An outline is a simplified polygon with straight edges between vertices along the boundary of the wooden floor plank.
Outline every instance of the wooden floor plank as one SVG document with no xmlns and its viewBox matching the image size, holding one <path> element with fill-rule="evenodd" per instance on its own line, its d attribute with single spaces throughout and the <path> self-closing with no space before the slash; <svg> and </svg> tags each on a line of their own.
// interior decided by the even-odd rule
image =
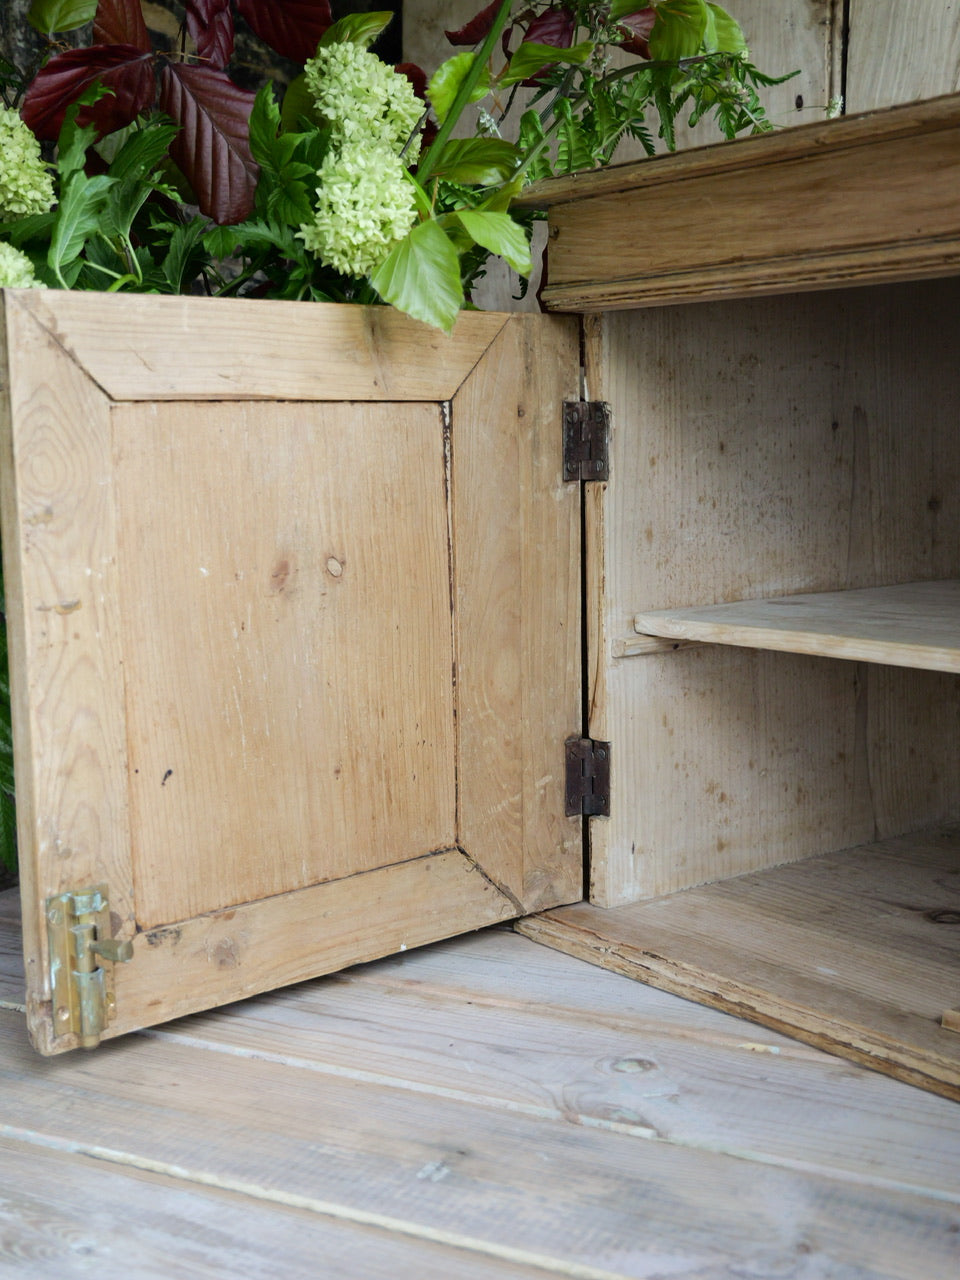
<svg viewBox="0 0 960 1280">
<path fill-rule="evenodd" d="M 518 924 L 525 935 L 617 971 L 718 1008 L 729 1010 L 900 1078 L 960 1100 L 960 1041 L 939 1025 L 942 1013 L 957 1003 L 960 939 L 955 923 L 960 911 L 960 828 L 943 827 L 699 887 L 666 897 L 608 911 L 582 904 Z"/>
<path fill-rule="evenodd" d="M 0 1013 L 0 1097 L 4 1098 L 5 1135 L 244 1194 L 254 1199 L 289 1204 L 342 1220 L 375 1223 L 411 1236 L 460 1246 L 498 1261 L 542 1260 L 544 1268 L 581 1277 L 679 1275 L 716 1278 L 747 1266 L 757 1275 L 822 1274 L 916 1277 L 916 1258 L 923 1257 L 925 1280 L 953 1277 L 960 1217 L 956 1204 L 867 1186 L 843 1177 L 825 1178 L 579 1125 L 327 1076 L 281 1064 L 221 1055 L 161 1038 L 136 1037 L 108 1044 L 95 1054 L 40 1061 L 27 1044 L 21 1018 Z"/>
<path fill-rule="evenodd" d="M 429 1241 L 417 1241 L 376 1228 L 322 1217 L 304 1208 L 259 1202 L 238 1194 L 31 1144 L 0 1140 L 0 1276 L 20 1273 L 31 1280 L 62 1280 L 73 1275 L 95 1275 L 98 1280 L 217 1280 L 243 1276 L 247 1280 L 314 1280 L 320 1275 L 343 1276 L 355 1280 L 391 1280 L 412 1275 L 419 1280 L 485 1280 L 490 1274 L 488 1260 Z M 549 1272 L 503 1261 L 496 1272 L 504 1280 L 546 1280 Z"/>
</svg>

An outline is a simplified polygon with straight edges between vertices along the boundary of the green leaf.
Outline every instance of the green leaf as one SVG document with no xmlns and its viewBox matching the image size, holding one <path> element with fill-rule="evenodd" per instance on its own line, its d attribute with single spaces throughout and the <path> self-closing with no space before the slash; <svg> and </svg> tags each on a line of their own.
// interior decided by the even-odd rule
<svg viewBox="0 0 960 1280">
<path fill-rule="evenodd" d="M 49 266 L 64 287 L 71 287 L 66 268 L 80 267 L 79 258 L 87 238 L 99 230 L 100 221 L 110 189 L 117 180 L 107 175 L 99 175 L 89 179 L 82 171 L 74 172 L 62 192 L 47 258 Z"/>
<path fill-rule="evenodd" d="M 289 132 L 298 130 L 303 120 L 316 124 L 321 123 L 313 99 L 307 87 L 305 73 L 302 73 L 290 81 L 284 93 L 280 109 L 282 131 Z"/>
<path fill-rule="evenodd" d="M 370 278 L 370 282 L 383 300 L 416 319 L 451 332 L 464 301 L 457 253 L 447 236 L 433 219 L 418 224 L 391 252 L 387 258 Z"/>
<path fill-rule="evenodd" d="M 186 288 L 198 274 L 205 257 L 204 233 L 208 225 L 205 219 L 196 216 L 188 223 L 179 225 L 171 238 L 168 251 L 161 265 L 163 273 L 172 293 L 184 293 Z"/>
<path fill-rule="evenodd" d="M 170 143 L 178 131 L 178 126 L 158 118 L 131 133 L 116 154 L 108 169 L 110 175 L 120 180 L 130 177 L 145 179 L 151 175 L 167 154 Z"/>
<path fill-rule="evenodd" d="M 470 185 L 492 186 L 508 179 L 517 167 L 520 159 L 520 152 L 514 144 L 495 138 L 454 139 L 447 143 L 439 155 L 434 170 L 434 175 L 455 183 Z"/>
<path fill-rule="evenodd" d="M 702 47 L 711 15 L 704 0 L 663 0 L 656 8 L 657 16 L 649 41 L 652 58 L 671 62 L 696 55 Z"/>
<path fill-rule="evenodd" d="M 26 18 L 34 28 L 45 35 L 73 30 L 93 20 L 98 6 L 98 0 L 33 0 Z"/>
<path fill-rule="evenodd" d="M 748 47 L 741 27 L 726 11 L 716 4 L 708 4 L 708 9 L 712 14 L 714 22 L 715 47 L 717 51 L 741 55 L 748 55 Z"/>
<path fill-rule="evenodd" d="M 386 28 L 392 20 L 395 14 L 391 11 L 376 12 L 348 14 L 331 25 L 319 40 L 319 47 L 339 43 L 355 43 L 367 49 Z"/>
<path fill-rule="evenodd" d="M 56 219 L 56 214 L 51 211 L 39 214 L 28 215 L 7 223 L 0 223 L 0 237 L 19 249 L 25 244 L 48 239 L 50 230 Z"/>
<path fill-rule="evenodd" d="M 528 276 L 532 268 L 530 246 L 525 232 L 507 212 L 471 211 L 458 211 L 456 217 L 473 241 L 491 253 L 503 258 L 520 276 Z"/>
<path fill-rule="evenodd" d="M 498 80 L 498 87 L 508 87 L 529 78 L 545 68 L 556 64 L 565 65 L 581 65 L 590 59 L 595 47 L 594 42 L 587 40 L 568 48 L 559 48 L 555 46 L 530 42 L 522 43 L 512 57 L 505 72 Z"/>
<path fill-rule="evenodd" d="M 636 13 L 646 7 L 642 0 L 613 0 L 610 7 L 608 20 L 612 23 L 625 16 Z"/>
<path fill-rule="evenodd" d="M 538 112 L 529 108 L 521 117 L 519 133 L 519 143 L 524 159 L 526 177 L 530 182 L 553 176 L 553 169 L 549 157 L 543 125 Z"/>
<path fill-rule="evenodd" d="M 463 52 L 448 59 L 440 65 L 428 83 L 427 96 L 438 122 L 442 124 L 446 119 L 461 89 L 474 66 L 475 55 L 470 52 Z M 484 66 L 462 105 L 480 100 L 489 92 L 490 78 L 488 69 Z"/>
</svg>

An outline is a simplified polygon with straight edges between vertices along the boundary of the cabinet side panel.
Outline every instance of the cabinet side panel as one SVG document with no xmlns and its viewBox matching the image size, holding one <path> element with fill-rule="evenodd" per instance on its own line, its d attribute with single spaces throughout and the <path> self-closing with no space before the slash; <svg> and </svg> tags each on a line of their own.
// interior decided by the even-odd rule
<svg viewBox="0 0 960 1280">
<path fill-rule="evenodd" d="M 634 607 L 662 608 L 954 576 L 960 568 L 960 460 L 954 424 L 960 381 L 952 354 L 958 339 L 957 282 L 949 281 L 605 316 L 601 394 L 615 405 L 612 478 L 595 519 L 602 523 L 605 553 L 599 609 L 604 630 L 605 736 L 614 742 L 613 817 L 592 851 L 592 895 L 599 904 L 621 903 L 837 848 L 953 816 L 958 806 L 957 683 L 948 678 L 826 660 L 704 647 L 620 658 L 618 646 L 631 637 Z"/>
</svg>

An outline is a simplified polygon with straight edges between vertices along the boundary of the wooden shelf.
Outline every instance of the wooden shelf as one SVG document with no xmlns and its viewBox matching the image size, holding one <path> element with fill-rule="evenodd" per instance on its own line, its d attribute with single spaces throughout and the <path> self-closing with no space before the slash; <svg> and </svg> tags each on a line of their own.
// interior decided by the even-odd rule
<svg viewBox="0 0 960 1280">
<path fill-rule="evenodd" d="M 706 885 L 662 898 L 608 910 L 581 903 L 520 922 L 516 927 L 527 936 L 594 963 L 705 1004 L 743 1016 L 935 1092 L 960 1100 L 960 1036 L 948 1027 L 960 1001 L 960 827 L 943 827 Z"/>
<path fill-rule="evenodd" d="M 658 637 L 671 641 L 695 641 L 864 661 L 904 667 L 960 673 L 960 580 L 907 583 L 895 586 L 744 601 L 684 609 L 637 613 L 634 626 L 639 635 Z"/>
<path fill-rule="evenodd" d="M 520 203 L 550 209 L 549 284 L 542 296 L 550 309 L 596 311 L 960 274 L 960 95 L 950 96 L 533 184 Z"/>
</svg>

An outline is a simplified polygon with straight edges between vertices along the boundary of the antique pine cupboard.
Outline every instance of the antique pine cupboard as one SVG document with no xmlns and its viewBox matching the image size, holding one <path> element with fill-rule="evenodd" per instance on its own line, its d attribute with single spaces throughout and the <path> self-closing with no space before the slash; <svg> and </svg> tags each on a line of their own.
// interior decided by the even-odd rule
<svg viewBox="0 0 960 1280">
<path fill-rule="evenodd" d="M 503 919 L 573 953 L 764 1022 L 953 1097 L 960 1097 L 958 957 L 960 753 L 960 452 L 957 448 L 960 102 L 948 98 L 545 186 L 552 238 L 549 303 L 574 315 L 465 314 L 448 340 L 385 310 L 25 291 L 3 294 L 3 537 L 14 703 L 29 1022 L 36 1047 L 48 1054 Z M 618 228 L 643 226 L 626 254 Z"/>
</svg>

